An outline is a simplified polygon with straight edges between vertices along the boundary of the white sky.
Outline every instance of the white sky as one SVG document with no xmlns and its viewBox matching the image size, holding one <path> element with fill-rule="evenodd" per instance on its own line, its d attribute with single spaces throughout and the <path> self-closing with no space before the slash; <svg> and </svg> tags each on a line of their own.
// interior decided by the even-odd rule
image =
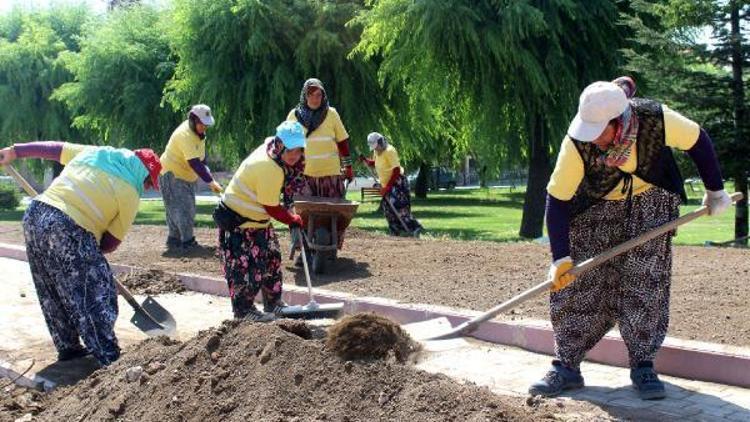
<svg viewBox="0 0 750 422">
<path fill-rule="evenodd" d="M 107 7 L 107 2 L 104 0 L 0 0 L 0 14 L 6 13 L 12 9 L 13 7 L 17 5 L 25 9 L 37 9 L 46 8 L 53 4 L 86 4 L 93 10 L 100 12 L 106 11 Z"/>
</svg>

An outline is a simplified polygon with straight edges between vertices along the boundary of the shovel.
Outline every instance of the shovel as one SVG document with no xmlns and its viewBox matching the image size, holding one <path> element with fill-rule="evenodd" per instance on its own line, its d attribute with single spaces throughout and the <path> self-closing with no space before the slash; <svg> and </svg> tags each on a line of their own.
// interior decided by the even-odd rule
<svg viewBox="0 0 750 422">
<path fill-rule="evenodd" d="M 139 304 L 127 288 L 118 281 L 113 278 L 118 291 L 129 304 L 131 305 L 135 312 L 131 320 L 133 324 L 146 334 L 153 337 L 162 335 L 171 336 L 176 332 L 176 322 L 171 314 L 156 301 L 151 296 L 147 296 L 143 304 Z M 17 182 L 32 198 L 37 196 L 37 192 L 13 166 L 9 164 L 5 166 L 6 172 L 14 178 Z"/>
<path fill-rule="evenodd" d="M 503 311 L 507 311 L 549 289 L 553 285 L 551 280 L 539 284 L 500 304 L 480 315 L 453 328 L 445 328 L 451 326 L 445 317 L 408 325 L 407 330 L 414 339 L 419 341 L 446 340 L 469 334 L 478 328 L 480 324 L 491 319 Z M 673 230 L 679 226 L 709 213 L 708 207 L 702 206 L 695 210 L 608 250 L 603 252 L 576 265 L 567 273 L 577 276 L 597 267 L 611 259 L 628 251 L 656 237 Z M 744 196 L 740 193 L 735 193 L 731 195 L 732 202 L 737 202 Z"/>
</svg>

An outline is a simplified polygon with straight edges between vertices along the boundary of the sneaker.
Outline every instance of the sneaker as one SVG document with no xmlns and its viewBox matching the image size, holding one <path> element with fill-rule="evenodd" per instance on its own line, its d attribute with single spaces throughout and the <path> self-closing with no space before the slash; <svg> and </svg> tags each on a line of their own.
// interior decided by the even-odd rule
<svg viewBox="0 0 750 422">
<path fill-rule="evenodd" d="M 276 318 L 274 314 L 265 312 L 259 310 L 253 306 L 254 307 L 244 315 L 243 319 L 256 322 L 270 322 L 275 320 Z"/>
<path fill-rule="evenodd" d="M 574 370 L 563 365 L 560 361 L 554 360 L 552 369 L 547 372 L 543 379 L 532 384 L 529 390 L 529 394 L 534 395 L 540 395 L 548 397 L 555 396 L 559 394 L 565 390 L 581 388 L 584 386 L 584 380 L 579 370 Z"/>
<path fill-rule="evenodd" d="M 280 299 L 272 303 L 266 303 L 264 299 L 264 312 L 271 313 L 277 315 L 279 314 L 282 309 L 288 306 L 283 300 Z"/>
<path fill-rule="evenodd" d="M 90 355 L 91 351 L 86 348 L 81 347 L 74 349 L 65 350 L 58 352 L 58 361 L 68 361 L 84 357 Z"/>
<path fill-rule="evenodd" d="M 645 362 L 640 362 L 636 368 L 631 368 L 630 377 L 633 383 L 633 387 L 637 390 L 640 398 L 644 400 L 654 400 L 666 398 L 666 394 L 664 385 L 659 379 L 653 368 L 653 363 L 650 361 L 643 361 Z"/>
</svg>

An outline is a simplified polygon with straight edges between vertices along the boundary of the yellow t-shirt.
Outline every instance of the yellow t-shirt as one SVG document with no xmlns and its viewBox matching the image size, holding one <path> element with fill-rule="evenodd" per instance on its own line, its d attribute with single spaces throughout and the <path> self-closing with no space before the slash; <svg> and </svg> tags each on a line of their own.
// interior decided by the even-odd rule
<svg viewBox="0 0 750 422">
<path fill-rule="evenodd" d="M 247 218 L 260 221 L 269 220 L 265 223 L 247 222 L 239 227 L 245 228 L 260 228 L 267 227 L 271 224 L 270 217 L 262 206 L 277 206 L 280 202 L 280 196 L 284 181 L 284 174 L 282 168 L 267 155 L 265 142 L 250 154 L 241 164 L 229 183 L 222 197 L 223 202 L 234 211 Z"/>
<path fill-rule="evenodd" d="M 563 141 L 556 165 L 547 187 L 548 193 L 557 199 L 566 201 L 571 199 L 575 194 L 584 176 L 584 166 L 582 158 L 570 138 L 566 136 Z M 699 136 L 700 126 L 696 123 L 664 105 L 662 105 L 664 119 L 665 141 L 666 145 L 681 150 L 687 150 L 693 147 Z M 625 164 L 619 167 L 624 172 L 633 173 L 637 166 L 637 149 L 634 144 L 631 148 L 631 153 Z M 633 175 L 633 195 L 641 194 L 654 186 Z M 627 193 L 621 193 L 624 182 L 621 180 L 619 184 L 603 198 L 607 200 L 620 200 L 626 198 Z"/>
<path fill-rule="evenodd" d="M 305 165 L 304 174 L 313 177 L 319 177 L 341 175 L 341 165 L 338 152 L 337 143 L 347 139 L 349 136 L 344 126 L 338 113 L 335 108 L 329 107 L 326 117 L 319 127 L 310 134 L 306 133 L 305 152 Z M 287 116 L 287 121 L 297 121 L 293 108 Z"/>
<path fill-rule="evenodd" d="M 104 232 L 108 232 L 120 241 L 124 240 L 137 214 L 139 202 L 139 194 L 133 186 L 121 179 L 103 171 L 86 165 L 78 165 L 73 158 L 90 146 L 64 143 L 60 162 L 66 166 L 45 192 L 35 199 L 61 210 L 80 226 L 93 234 L 99 242 Z"/>
<path fill-rule="evenodd" d="M 390 143 L 385 150 L 379 153 L 375 151 L 374 156 L 375 166 L 380 182 L 381 186 L 385 187 L 392 175 L 394 169 L 398 167 L 403 175 L 403 168 L 401 168 L 397 151 Z"/>
<path fill-rule="evenodd" d="M 205 141 L 200 139 L 201 138 L 190 129 L 188 119 L 178 126 L 172 134 L 160 159 L 162 166 L 161 174 L 163 175 L 171 171 L 175 177 L 190 182 L 197 182 L 198 176 L 187 161 L 196 158 L 201 160 L 205 159 Z"/>
</svg>

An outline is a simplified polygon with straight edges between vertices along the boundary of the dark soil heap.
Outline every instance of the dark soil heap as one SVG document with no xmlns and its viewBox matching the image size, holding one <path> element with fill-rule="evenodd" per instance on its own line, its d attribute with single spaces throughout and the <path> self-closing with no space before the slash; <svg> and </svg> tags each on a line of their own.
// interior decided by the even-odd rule
<svg viewBox="0 0 750 422">
<path fill-rule="evenodd" d="M 400 362 L 405 362 L 410 355 L 420 348 L 398 324 L 385 317 L 369 313 L 359 313 L 346 316 L 330 327 L 326 344 L 326 348 L 332 351 L 340 357 L 347 360 L 370 359 L 382 359 L 392 355 Z"/>
<path fill-rule="evenodd" d="M 56 390 L 45 404 L 46 410 L 35 420 L 110 420 L 143 421 L 187 420 L 204 421 L 298 421 L 321 420 L 348 421 L 398 420 L 419 421 L 498 421 L 513 420 L 530 421 L 553 417 L 554 408 L 526 407 L 522 399 L 497 396 L 485 388 L 459 384 L 445 376 L 430 374 L 399 363 L 394 360 L 344 361 L 326 349 L 321 339 L 306 340 L 288 331 L 301 332 L 298 324 L 275 323 L 269 324 L 228 321 L 218 328 L 202 332 L 190 341 L 179 343 L 163 337 L 144 341 L 111 366 L 98 371 L 75 386 Z"/>
<path fill-rule="evenodd" d="M 185 287 L 174 274 L 170 274 L 160 270 L 153 269 L 139 270 L 128 273 L 117 275 L 116 278 L 133 294 L 155 295 L 165 293 L 178 293 L 186 291 Z"/>
</svg>

